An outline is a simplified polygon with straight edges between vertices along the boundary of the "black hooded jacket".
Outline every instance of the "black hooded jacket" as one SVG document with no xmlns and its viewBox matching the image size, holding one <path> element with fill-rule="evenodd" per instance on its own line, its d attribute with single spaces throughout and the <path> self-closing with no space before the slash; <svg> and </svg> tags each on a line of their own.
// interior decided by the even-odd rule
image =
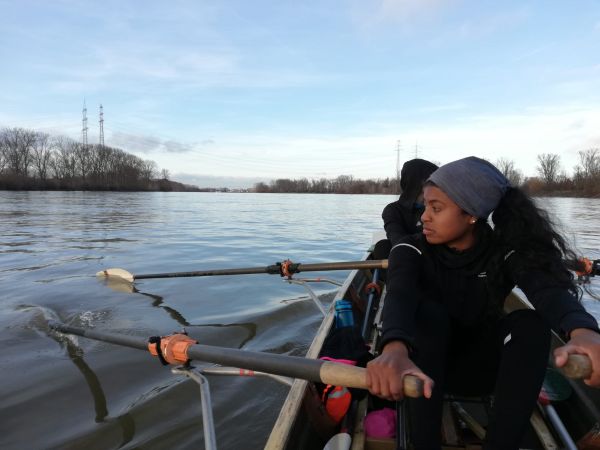
<svg viewBox="0 0 600 450">
<path fill-rule="evenodd" d="M 599 331 L 596 319 L 587 312 L 565 285 L 542 270 L 530 267 L 516 251 L 504 255 L 501 273 L 494 273 L 491 262 L 496 249 L 492 242 L 491 229 L 486 224 L 479 234 L 477 242 L 473 247 L 462 252 L 455 251 L 444 245 L 430 245 L 422 234 L 404 237 L 390 252 L 387 282 L 387 294 L 384 307 L 381 347 L 391 340 L 402 340 L 414 349 L 415 323 L 415 316 L 421 301 L 435 301 L 444 304 L 450 317 L 465 327 L 480 327 L 501 317 L 504 299 L 515 286 L 519 287 L 547 324 L 558 333 L 566 335 L 576 328 L 586 328 Z"/>
<path fill-rule="evenodd" d="M 398 200 L 387 205 L 382 212 L 382 216 L 387 237 L 394 246 L 403 236 L 414 234 L 421 230 L 420 217 L 423 211 L 423 206 L 415 202 L 421 192 L 423 184 L 432 172 L 438 169 L 436 165 L 428 161 L 421 159 L 413 159 L 405 163 L 402 168 L 401 174 L 400 185 L 403 192 Z"/>
</svg>

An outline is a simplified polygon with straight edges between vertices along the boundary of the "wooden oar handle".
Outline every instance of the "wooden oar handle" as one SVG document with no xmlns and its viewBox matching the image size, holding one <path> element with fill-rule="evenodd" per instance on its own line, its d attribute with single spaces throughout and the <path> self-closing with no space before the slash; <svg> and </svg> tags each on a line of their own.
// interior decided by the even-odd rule
<svg viewBox="0 0 600 450">
<path fill-rule="evenodd" d="M 283 376 L 328 384 L 366 389 L 366 369 L 345 364 L 294 356 L 290 356 L 197 344 L 191 344 L 183 349 L 178 350 L 184 355 L 174 360 L 179 361 L 186 359 L 204 361 L 226 366 L 232 366 L 244 369 L 269 373 Z M 154 344 L 158 343 L 161 350 L 168 350 L 168 341 L 163 343 L 164 337 L 155 337 L 150 339 L 76 327 L 56 322 L 49 322 L 50 328 L 65 333 L 77 335 L 87 338 L 148 351 L 150 341 Z M 413 376 L 405 376 L 404 381 L 404 392 L 407 397 L 419 397 L 423 395 L 423 385 L 422 381 Z"/>
<path fill-rule="evenodd" d="M 325 361 L 322 365 L 320 371 L 320 378 L 324 384 L 329 384 L 356 388 L 367 389 L 366 382 L 366 369 L 364 368 L 344 364 Z M 423 397 L 423 381 L 417 377 L 412 375 L 408 375 L 403 378 L 403 387 L 405 396 L 413 398 Z"/>
<path fill-rule="evenodd" d="M 589 357 L 585 355 L 575 354 L 570 354 L 568 358 L 567 363 L 563 366 L 558 369 L 566 376 L 573 379 L 584 379 L 589 378 L 592 373 L 592 366 L 591 361 Z"/>
</svg>

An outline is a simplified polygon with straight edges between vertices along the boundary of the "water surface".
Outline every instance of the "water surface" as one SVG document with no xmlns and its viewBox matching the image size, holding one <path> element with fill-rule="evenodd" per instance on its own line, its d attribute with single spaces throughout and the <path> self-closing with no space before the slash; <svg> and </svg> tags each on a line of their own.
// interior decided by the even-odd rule
<svg viewBox="0 0 600 450">
<path fill-rule="evenodd" d="M 147 448 L 203 448 L 199 397 L 197 385 L 173 374 L 146 353 L 83 339 L 60 337 L 48 331 L 47 321 L 52 319 L 75 325 L 141 336 L 170 333 L 185 327 L 201 343 L 290 354 L 303 354 L 320 322 L 320 314 L 301 287 L 285 283 L 280 277 L 267 275 L 144 280 L 137 283 L 137 292 L 117 292 L 97 281 L 93 274 L 108 267 L 120 267 L 135 273 L 147 273 L 239 267 L 266 266 L 287 258 L 303 263 L 359 260 L 369 245 L 373 231 L 381 228 L 380 210 L 395 197 L 332 195 L 184 193 L 5 192 L 0 192 L 0 286 L 2 308 L 0 312 L 0 345 L 4 352 L 0 362 L 0 447 L 9 449 L 66 448 L 78 449 Z M 211 377 L 211 388 L 219 448 L 262 448 L 288 389 L 270 380 Z M 600 258 L 600 199 L 544 199 L 539 202 L 555 215 L 583 255 Z M 586 296 L 583 303 L 596 317 L 600 317 L 600 303 Z M 323 286 L 315 288 L 325 303 L 331 300 L 333 289 Z M 348 272 L 330 272 L 321 274 L 342 282 Z"/>
</svg>

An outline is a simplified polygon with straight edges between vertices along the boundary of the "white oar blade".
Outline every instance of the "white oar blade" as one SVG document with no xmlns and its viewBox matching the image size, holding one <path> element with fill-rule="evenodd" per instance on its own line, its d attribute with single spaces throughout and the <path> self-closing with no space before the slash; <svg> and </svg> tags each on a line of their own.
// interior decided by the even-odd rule
<svg viewBox="0 0 600 450">
<path fill-rule="evenodd" d="M 131 273 L 123 269 L 115 268 L 110 268 L 96 273 L 96 276 L 100 278 L 106 278 L 117 277 L 127 281 L 133 283 L 135 277 Z"/>
<path fill-rule="evenodd" d="M 331 438 L 325 445 L 324 450 L 349 450 L 351 446 L 351 436 L 347 433 L 338 433 Z"/>
</svg>

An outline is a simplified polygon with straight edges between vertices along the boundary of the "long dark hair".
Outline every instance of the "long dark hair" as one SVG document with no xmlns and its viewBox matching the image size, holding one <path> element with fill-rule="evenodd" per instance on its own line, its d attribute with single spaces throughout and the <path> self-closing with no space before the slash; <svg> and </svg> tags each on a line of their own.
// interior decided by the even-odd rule
<svg viewBox="0 0 600 450">
<path fill-rule="evenodd" d="M 524 259 L 528 267 L 541 269 L 566 286 L 575 296 L 577 292 L 572 273 L 568 269 L 566 264 L 573 269 L 578 267 L 577 256 L 560 233 L 556 231 L 556 227 L 546 211 L 537 207 L 533 200 L 519 188 L 510 187 L 492 214 L 492 220 L 494 224 L 493 234 L 496 242 L 503 251 L 499 254 L 495 265 L 500 266 L 508 252 L 515 250 Z"/>
</svg>

